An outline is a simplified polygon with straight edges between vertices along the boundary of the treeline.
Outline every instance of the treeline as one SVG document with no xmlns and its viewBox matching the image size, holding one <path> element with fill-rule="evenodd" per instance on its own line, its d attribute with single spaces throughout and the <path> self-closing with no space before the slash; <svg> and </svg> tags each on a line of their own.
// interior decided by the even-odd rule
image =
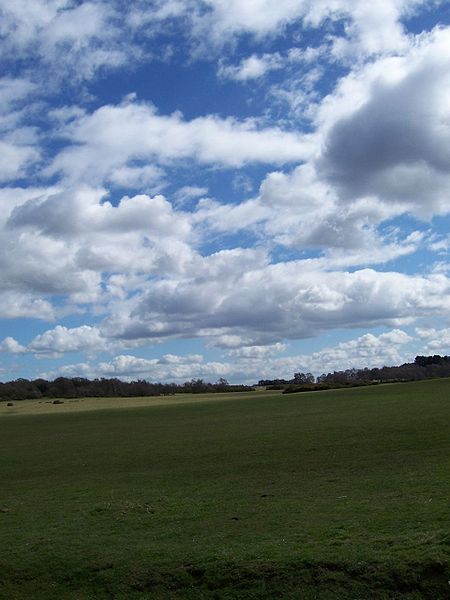
<svg viewBox="0 0 450 600">
<path fill-rule="evenodd" d="M 413 381 L 444 377 L 450 377 L 450 356 L 432 355 L 434 356 L 416 356 L 414 363 L 405 363 L 399 366 L 376 368 L 350 369 L 325 373 L 316 378 L 310 373 L 296 373 L 292 379 L 288 380 L 284 379 L 260 380 L 257 384 L 270 389 L 283 389 L 287 393 L 301 391 L 310 391 L 352 386 L 370 385 L 379 383 Z"/>
<path fill-rule="evenodd" d="M 202 379 L 192 379 L 181 384 L 171 383 L 153 383 L 143 380 L 127 382 L 114 378 L 109 379 L 105 378 L 91 380 L 84 378 L 72 378 L 60 377 L 50 381 L 43 379 L 19 379 L 0 384 L 0 401 L 49 398 L 47 399 L 94 397 L 128 397 L 169 395 L 179 393 L 189 393 L 193 394 L 231 392 L 253 391 L 255 386 L 237 385 L 230 385 L 226 379 L 221 378 L 215 383 L 206 382 Z M 263 379 L 258 382 L 257 386 L 264 386 L 268 389 L 282 389 L 285 393 L 320 390 L 342 387 L 350 387 L 390 382 L 411 381 L 443 377 L 450 377 L 450 356 L 432 355 L 434 356 L 416 356 L 414 362 L 391 367 L 355 369 L 325 373 L 316 378 L 310 373 L 295 373 L 293 379 Z"/>
<path fill-rule="evenodd" d="M 230 392 L 253 391 L 253 387 L 241 385 L 230 385 L 226 380 L 221 378 L 217 383 L 206 382 L 202 379 L 193 379 L 182 384 L 170 383 L 152 383 L 145 380 L 140 380 L 129 382 L 125 382 L 115 378 L 111 379 L 104 378 L 91 380 L 84 378 L 72 378 L 60 377 L 52 381 L 41 379 L 32 380 L 24 379 L 19 379 L 0 384 L 0 401 L 48 398 L 117 397 L 125 397 L 171 395 L 177 393 L 193 393 L 191 394 Z"/>
</svg>

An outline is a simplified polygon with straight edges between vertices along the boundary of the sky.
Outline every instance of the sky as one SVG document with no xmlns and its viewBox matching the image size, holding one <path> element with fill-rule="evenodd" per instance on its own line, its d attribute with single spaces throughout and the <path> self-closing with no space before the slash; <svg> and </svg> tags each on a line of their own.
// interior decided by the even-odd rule
<svg viewBox="0 0 450 600">
<path fill-rule="evenodd" d="M 291 378 L 296 371 L 319 374 L 341 369 L 391 365 L 412 361 L 417 354 L 450 354 L 450 2 L 435 0 L 49 0 L 0 0 L 0 379 L 75 376 L 183 382 L 192 378 L 247 383 L 269 378 Z"/>
</svg>

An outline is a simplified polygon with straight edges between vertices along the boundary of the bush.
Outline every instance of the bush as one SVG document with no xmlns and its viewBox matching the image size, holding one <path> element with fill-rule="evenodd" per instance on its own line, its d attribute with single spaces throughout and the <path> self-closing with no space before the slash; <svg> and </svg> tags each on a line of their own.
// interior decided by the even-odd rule
<svg viewBox="0 0 450 600">
<path fill-rule="evenodd" d="M 339 388 L 344 386 L 337 384 L 324 384 L 320 383 L 318 384 L 292 385 L 288 387 L 284 390 L 283 394 L 295 393 L 300 392 L 304 392 L 319 391 Z"/>
</svg>

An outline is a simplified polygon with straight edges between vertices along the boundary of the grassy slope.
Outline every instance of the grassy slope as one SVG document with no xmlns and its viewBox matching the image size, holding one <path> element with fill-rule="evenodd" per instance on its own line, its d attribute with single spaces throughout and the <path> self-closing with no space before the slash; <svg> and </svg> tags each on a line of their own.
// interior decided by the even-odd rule
<svg viewBox="0 0 450 600">
<path fill-rule="evenodd" d="M 0 418 L 0 599 L 173 598 L 296 598 L 300 599 L 447 598 L 450 560 L 449 508 L 450 380 L 435 381 L 293 395 L 173 405 L 59 414 L 10 415 Z"/>
<path fill-rule="evenodd" d="M 62 399 L 62 404 L 54 404 L 50 399 L 15 401 L 9 407 L 7 402 L 0 402 L 0 418 L 6 416 L 57 414 L 109 409 L 138 408 L 147 408 L 157 406 L 167 406 L 183 404 L 194 404 L 208 402 L 243 399 L 254 399 L 266 397 L 272 397 L 283 392 L 269 392 L 261 389 L 254 392 L 198 394 L 181 394 L 154 396 L 121 398 L 123 397 L 99 398 Z"/>
</svg>

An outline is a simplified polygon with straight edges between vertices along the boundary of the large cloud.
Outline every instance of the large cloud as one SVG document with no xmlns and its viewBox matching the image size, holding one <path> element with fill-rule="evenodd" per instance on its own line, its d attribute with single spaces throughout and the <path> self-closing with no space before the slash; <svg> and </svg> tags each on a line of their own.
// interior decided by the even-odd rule
<svg viewBox="0 0 450 600">
<path fill-rule="evenodd" d="M 48 175 L 60 173 L 72 180 L 96 183 L 107 180 L 119 183 L 121 170 L 130 162 L 157 162 L 165 164 L 175 161 L 191 159 L 201 164 L 215 164 L 227 167 L 239 167 L 252 162 L 281 164 L 303 160 L 311 154 L 312 147 L 307 136 L 283 131 L 278 128 L 260 128 L 255 121 L 240 121 L 212 116 L 201 117 L 188 121 L 177 113 L 167 116 L 159 115 L 153 106 L 132 101 L 118 106 L 103 106 L 92 114 L 83 116 L 71 121 L 61 132 L 73 144 L 62 151 L 47 170 Z"/>
<path fill-rule="evenodd" d="M 282 340 L 305 338 L 338 328 L 389 326 L 410 323 L 421 317 L 445 316 L 450 308 L 450 281 L 442 275 L 422 276 L 409 276 L 397 273 L 380 273 L 367 269 L 351 273 L 335 271 L 317 271 L 301 261 L 276 265 L 264 265 L 264 255 L 253 251 L 233 251 L 230 256 L 226 251 L 203 261 L 201 271 L 198 264 L 186 271 L 187 278 L 165 279 L 151 283 L 141 280 L 130 285 L 135 294 L 130 298 L 126 280 L 117 282 L 119 293 L 114 293 L 113 281 L 108 309 L 112 314 L 96 327 L 88 326 L 69 328 L 58 326 L 39 335 L 28 343 L 27 352 L 46 354 L 85 351 L 90 354 L 158 342 L 171 337 L 203 337 L 211 344 L 232 351 L 232 356 L 244 358 L 260 357 L 283 350 Z M 142 290 L 136 294 L 137 284 Z"/>
<path fill-rule="evenodd" d="M 338 190 L 343 201 L 351 201 L 359 197 L 374 196 L 387 203 L 397 203 L 419 216 L 426 217 L 450 211 L 448 192 L 450 181 L 450 29 L 438 29 L 428 35 L 423 35 L 405 56 L 383 59 L 362 69 L 359 73 L 350 75 L 340 83 L 337 92 L 323 103 L 317 120 L 324 137 L 324 148 L 318 164 L 320 174 Z"/>
<path fill-rule="evenodd" d="M 298 261 L 224 274 L 213 278 L 195 277 L 188 280 L 154 282 L 141 298 L 135 298 L 128 308 L 128 315 L 123 311 L 106 322 L 104 328 L 108 335 L 127 339 L 151 338 L 158 339 L 169 336 L 204 337 L 220 340 L 223 335 L 242 336 L 242 345 L 271 344 L 286 338 L 296 339 L 316 335 L 322 331 L 339 327 L 369 327 L 404 323 L 427 314 L 444 315 L 450 307 L 450 281 L 442 275 L 412 277 L 398 273 L 378 272 L 369 269 L 353 272 L 322 272 L 308 268 L 308 262 Z"/>
<path fill-rule="evenodd" d="M 107 349 L 107 342 L 102 337 L 98 329 L 95 327 L 85 325 L 74 328 L 69 328 L 59 325 L 52 330 L 49 330 L 35 337 L 27 347 L 27 351 L 32 352 L 38 355 L 50 355 L 81 351 L 89 353 L 97 353 Z"/>
<path fill-rule="evenodd" d="M 0 344 L 0 351 L 16 354 L 32 353 L 37 357 L 48 357 L 53 358 L 69 353 L 81 352 L 91 356 L 97 355 L 103 352 L 115 352 L 124 347 L 132 347 L 139 346 L 141 343 L 125 342 L 118 341 L 104 336 L 100 327 L 89 325 L 82 325 L 78 327 L 69 327 L 58 325 L 55 328 L 47 330 L 36 336 L 25 346 L 10 336 L 6 337 Z"/>
<path fill-rule="evenodd" d="M 58 295 L 68 296 L 74 304 L 100 301 L 102 278 L 107 274 L 106 295 L 120 296 L 119 288 L 128 289 L 134 273 L 143 273 L 147 276 L 159 274 L 166 276 L 182 271 L 185 265 L 196 259 L 196 254 L 186 242 L 190 235 L 190 219 L 182 212 L 175 213 L 170 204 L 162 196 L 150 197 L 144 195 L 123 198 L 116 207 L 104 199 L 105 191 L 86 188 L 63 192 L 53 189 L 38 189 L 25 191 L 17 189 L 4 190 L 0 195 L 2 214 L 0 218 L 0 241 L 10 251 L 1 255 L 0 289 L 41 296 Z M 28 305 L 19 302 L 16 308 L 20 317 L 20 305 L 28 315 Z M 48 314 L 47 303 L 43 303 L 44 313 Z M 122 279 L 115 277 L 119 273 L 125 274 Z M 135 278 L 134 285 L 140 285 Z"/>
<path fill-rule="evenodd" d="M 189 221 L 186 215 L 181 212 L 175 213 L 170 203 L 162 196 L 151 198 L 145 195 L 131 197 L 124 196 L 115 207 L 105 199 L 106 191 L 87 188 L 71 191 L 29 200 L 24 204 L 14 209 L 7 224 L 10 228 L 28 228 L 52 237 L 65 239 L 95 232 L 100 233 L 104 232 L 111 233 L 144 232 L 149 239 L 159 239 L 163 237 L 172 237 L 178 239 L 186 238 L 190 229 Z"/>
</svg>

